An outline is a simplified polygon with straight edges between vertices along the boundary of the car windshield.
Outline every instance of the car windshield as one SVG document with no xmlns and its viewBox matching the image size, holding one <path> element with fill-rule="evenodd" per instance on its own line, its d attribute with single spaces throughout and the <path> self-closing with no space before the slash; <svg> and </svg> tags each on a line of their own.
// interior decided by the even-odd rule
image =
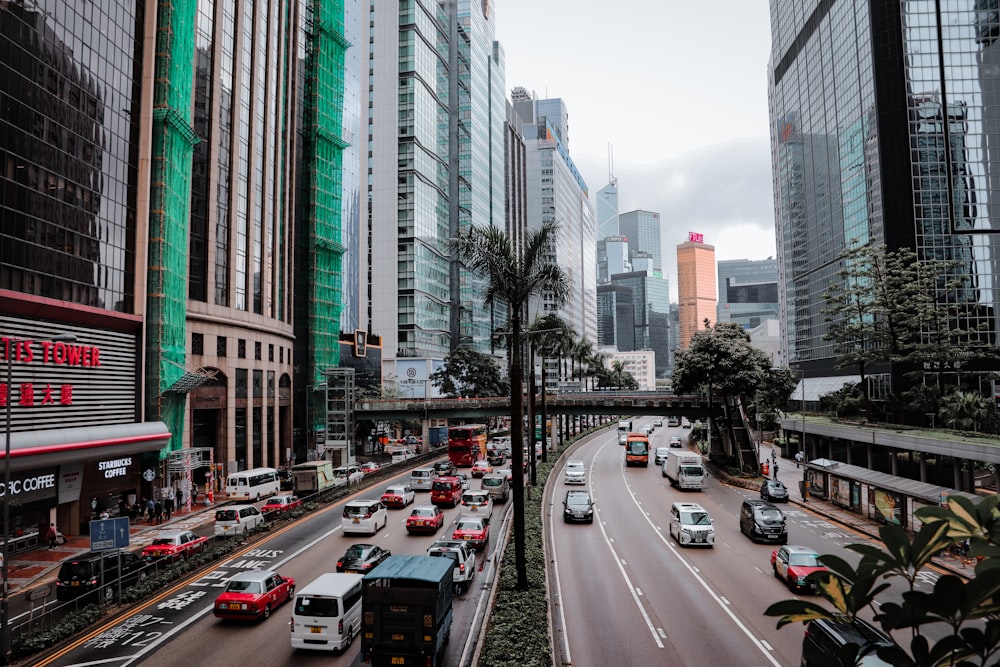
<svg viewBox="0 0 1000 667">
<path fill-rule="evenodd" d="M 760 519 L 766 522 L 779 522 L 783 520 L 783 516 L 780 511 L 775 508 L 762 508 L 757 511 Z"/>
<path fill-rule="evenodd" d="M 335 617 L 339 616 L 339 604 L 337 598 L 299 596 L 296 600 L 295 610 L 295 614 L 302 615 L 309 615 L 317 617 Z"/>
<path fill-rule="evenodd" d="M 581 505 L 589 505 L 590 502 L 589 495 L 581 494 L 572 494 L 567 497 L 567 504 L 580 506 Z"/>
<path fill-rule="evenodd" d="M 175 538 L 157 538 L 152 541 L 151 545 L 154 546 L 167 545 L 171 545 L 175 544 Z"/>
<path fill-rule="evenodd" d="M 566 466 L 566 471 L 583 471 L 584 467 L 582 463 L 576 462 L 569 462 Z"/>
<path fill-rule="evenodd" d="M 778 481 L 773 481 L 768 483 L 771 491 L 778 490 L 784 490 L 785 488 L 782 482 Z"/>
<path fill-rule="evenodd" d="M 422 517 L 429 517 L 434 515 L 433 509 L 425 508 L 412 509 L 411 516 Z"/>
<path fill-rule="evenodd" d="M 457 525 L 457 530 L 462 530 L 477 531 L 482 530 L 483 526 L 478 520 L 476 521 L 459 521 Z"/>
<path fill-rule="evenodd" d="M 482 484 L 484 486 L 501 486 L 504 481 L 502 477 L 488 477 L 483 479 Z"/>
<path fill-rule="evenodd" d="M 686 475 L 698 475 L 703 474 L 703 470 L 700 466 L 692 465 L 686 465 L 684 466 L 680 466 L 680 473 Z"/>
<path fill-rule="evenodd" d="M 354 545 L 349 547 L 345 553 L 345 557 L 350 558 L 364 558 L 371 551 L 372 547 L 367 545 Z"/>
<path fill-rule="evenodd" d="M 433 483 L 432 489 L 436 491 L 448 491 L 452 489 L 452 484 L 449 482 L 437 481 Z"/>
<path fill-rule="evenodd" d="M 216 512 L 216 521 L 233 521 L 237 519 L 237 515 L 236 510 L 220 510 Z"/>
<path fill-rule="evenodd" d="M 711 525 L 711 520 L 707 512 L 699 511 L 694 511 L 692 512 L 685 512 L 681 514 L 681 523 L 688 525 Z"/>
<path fill-rule="evenodd" d="M 489 497 L 488 494 L 480 493 L 467 493 L 462 496 L 462 504 L 483 504 L 487 502 Z"/>
<path fill-rule="evenodd" d="M 64 578 L 84 578 L 89 577 L 92 570 L 92 564 L 88 561 L 83 561 L 81 562 L 74 562 L 66 563 L 62 566 L 61 575 Z"/>
<path fill-rule="evenodd" d="M 257 581 L 253 581 L 233 580 L 235 581 L 230 581 L 227 587 L 227 592 L 251 593 L 254 594 L 261 593 L 261 584 Z"/>
<path fill-rule="evenodd" d="M 428 554 L 432 557 L 445 557 L 450 558 L 457 563 L 458 561 L 458 553 L 454 551 L 433 551 Z"/>
<path fill-rule="evenodd" d="M 648 448 L 646 443 L 641 441 L 630 441 L 628 444 L 628 452 L 634 454 L 642 454 L 647 452 Z"/>
<path fill-rule="evenodd" d="M 665 456 L 669 450 L 667 448 L 659 447 L 661 448 L 657 448 L 656 453 L 658 455 Z"/>
<path fill-rule="evenodd" d="M 819 555 L 814 553 L 791 553 L 789 557 L 789 565 L 805 567 L 818 567 L 822 566 Z"/>
<path fill-rule="evenodd" d="M 399 487 L 388 487 L 385 492 L 386 495 L 401 495 L 403 490 Z"/>
<path fill-rule="evenodd" d="M 345 507 L 345 513 L 349 515 L 364 515 L 368 513 L 368 506 L 353 506 L 349 505 Z"/>
</svg>

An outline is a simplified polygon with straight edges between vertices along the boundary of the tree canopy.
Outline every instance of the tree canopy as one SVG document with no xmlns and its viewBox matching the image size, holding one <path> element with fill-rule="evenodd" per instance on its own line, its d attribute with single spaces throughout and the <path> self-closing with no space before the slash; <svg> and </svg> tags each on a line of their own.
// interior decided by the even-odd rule
<svg viewBox="0 0 1000 667">
<path fill-rule="evenodd" d="M 442 393 L 451 398 L 460 398 L 500 396 L 509 394 L 509 383 L 501 376 L 499 367 L 491 356 L 474 350 L 466 346 L 460 346 L 444 358 L 444 366 L 430 375 L 430 380 Z"/>
<path fill-rule="evenodd" d="M 767 354 L 751 345 L 749 336 L 737 322 L 718 322 L 714 326 L 706 319 L 704 329 L 693 334 L 688 349 L 677 351 L 671 379 L 673 390 L 679 394 L 696 393 L 709 387 L 720 392 L 725 399 L 739 397 L 749 403 L 761 388 L 776 389 L 787 385 L 787 378 L 771 374 L 771 361 Z"/>
</svg>

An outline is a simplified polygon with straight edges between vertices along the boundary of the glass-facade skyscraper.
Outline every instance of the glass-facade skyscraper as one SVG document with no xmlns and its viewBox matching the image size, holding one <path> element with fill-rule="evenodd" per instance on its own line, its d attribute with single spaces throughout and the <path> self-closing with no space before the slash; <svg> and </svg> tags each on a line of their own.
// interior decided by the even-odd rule
<svg viewBox="0 0 1000 667">
<path fill-rule="evenodd" d="M 722 322 L 730 321 L 739 323 L 744 329 L 753 329 L 767 320 L 778 320 L 779 315 L 778 298 L 778 280 L 777 259 L 757 260 L 717 260 L 719 298 L 717 321 Z"/>
<path fill-rule="evenodd" d="M 662 271 L 663 267 L 660 243 L 660 213 L 642 210 L 633 210 L 619 215 L 618 224 L 621 235 L 627 238 L 630 258 L 639 252 L 649 253 L 652 257 L 653 270 Z"/>
<path fill-rule="evenodd" d="M 962 285 L 940 296 L 967 315 L 969 327 L 981 326 L 995 339 L 997 236 L 981 233 L 1000 230 L 997 224 L 1000 181 L 1000 13 L 996 2 L 939 3 L 928 0 L 889 1 L 845 0 L 808 4 L 771 0 L 772 47 L 769 77 L 783 359 L 814 377 L 839 375 L 824 313 L 823 295 L 838 279 L 843 251 L 868 242 L 913 250 L 920 259 L 942 259 L 956 262 L 949 279 Z"/>
</svg>

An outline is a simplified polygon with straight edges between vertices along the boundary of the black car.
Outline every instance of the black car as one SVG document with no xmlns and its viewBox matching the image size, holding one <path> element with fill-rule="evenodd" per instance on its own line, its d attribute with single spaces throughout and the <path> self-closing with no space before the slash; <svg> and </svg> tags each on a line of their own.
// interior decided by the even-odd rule
<svg viewBox="0 0 1000 667">
<path fill-rule="evenodd" d="M 115 598 L 118 592 L 118 581 L 121 577 L 121 585 L 126 586 L 145 579 L 148 574 L 145 563 L 139 555 L 130 552 L 108 551 L 92 551 L 63 562 L 60 568 L 56 582 L 57 599 L 61 601 L 76 599 L 85 596 L 109 602 Z"/>
<path fill-rule="evenodd" d="M 344 555 L 337 562 L 335 571 L 351 573 L 365 574 L 390 556 L 392 552 L 379 546 L 368 544 L 354 544 L 348 548 Z"/>
<path fill-rule="evenodd" d="M 564 522 L 570 522 L 579 521 L 589 523 L 593 523 L 594 505 L 593 501 L 589 492 L 585 490 L 578 490 L 567 490 L 564 502 Z"/>
<path fill-rule="evenodd" d="M 787 488 L 781 481 L 775 480 L 765 480 L 762 484 L 760 491 L 760 499 L 771 502 L 789 502 L 789 496 Z"/>
<path fill-rule="evenodd" d="M 858 664 L 863 667 L 888 667 L 891 663 L 880 659 L 876 654 L 877 648 L 891 646 L 895 643 L 886 634 L 858 617 L 851 623 L 836 622 L 825 619 L 817 619 L 809 622 L 806 626 L 802 651 L 802 667 L 810 665 L 817 656 L 840 657 L 846 655 L 841 651 L 850 651 L 849 644 L 857 646 L 857 655 L 865 655 L 859 663 L 855 663 L 852 657 L 851 664 Z"/>
<path fill-rule="evenodd" d="M 450 476 L 454 474 L 456 470 L 456 466 L 449 460 L 444 460 L 433 463 L 433 468 L 439 476 Z"/>
</svg>

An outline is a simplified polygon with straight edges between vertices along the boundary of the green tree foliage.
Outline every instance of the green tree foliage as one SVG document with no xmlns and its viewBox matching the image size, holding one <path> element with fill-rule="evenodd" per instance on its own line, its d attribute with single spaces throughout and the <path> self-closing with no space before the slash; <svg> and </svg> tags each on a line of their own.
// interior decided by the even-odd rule
<svg viewBox="0 0 1000 667">
<path fill-rule="evenodd" d="M 551 250 L 558 228 L 555 223 L 545 222 L 537 229 L 529 230 L 521 246 L 516 245 L 505 230 L 495 226 L 471 227 L 451 241 L 452 248 L 471 270 L 486 279 L 484 298 L 486 305 L 505 304 L 510 315 L 510 360 L 511 414 L 512 468 L 519 471 L 523 465 L 523 449 L 518 443 L 524 442 L 522 329 L 524 316 L 530 299 L 540 297 L 544 292 L 552 303 L 560 304 L 565 299 L 570 287 L 569 277 L 553 260 Z M 514 510 L 512 533 L 514 543 L 518 590 L 529 589 L 526 562 L 524 508 L 524 481 L 522 475 L 514 475 L 512 487 Z"/>
<path fill-rule="evenodd" d="M 634 390 L 638 388 L 638 383 L 632 374 L 626 370 L 626 365 L 624 361 L 620 360 L 614 360 L 609 367 L 602 366 L 596 370 L 595 375 L 599 388 Z"/>
<path fill-rule="evenodd" d="M 671 379 L 673 390 L 679 394 L 697 393 L 710 387 L 721 394 L 725 400 L 738 397 L 748 403 L 752 402 L 756 392 L 762 388 L 779 389 L 790 379 L 771 372 L 771 362 L 767 354 L 751 345 L 749 335 L 735 322 L 719 322 L 713 326 L 706 320 L 704 329 L 693 334 L 688 348 L 677 352 Z M 791 394 L 792 383 L 787 391 Z"/>
<path fill-rule="evenodd" d="M 994 401 L 978 392 L 957 390 L 942 397 L 938 414 L 946 427 L 959 430 L 970 431 L 991 430 L 995 427 L 997 420 L 997 414 Z"/>
<path fill-rule="evenodd" d="M 443 367 L 431 374 L 430 379 L 433 384 L 448 397 L 457 398 L 500 396 L 509 394 L 509 384 L 501 377 L 500 370 L 495 360 L 490 356 L 462 345 L 445 357 Z"/>
<path fill-rule="evenodd" d="M 855 369 L 861 377 L 860 387 L 863 392 L 865 407 L 870 410 L 867 376 L 873 365 L 890 362 L 903 364 L 919 376 L 928 373 L 946 373 L 958 368 L 971 356 L 993 354 L 981 324 L 978 304 L 960 302 L 956 295 L 970 280 L 969 276 L 955 273 L 962 267 L 960 263 L 935 260 L 920 261 L 911 249 L 890 251 L 882 244 L 855 244 L 841 255 L 842 268 L 835 283 L 824 293 L 827 306 L 823 312 L 830 327 L 823 338 L 832 343 L 838 367 Z M 912 382 L 919 382 L 921 377 L 911 377 Z"/>
<path fill-rule="evenodd" d="M 831 606 L 801 599 L 779 601 L 766 609 L 765 615 L 778 617 L 777 627 L 821 618 L 850 623 L 863 612 L 870 612 L 886 632 L 909 635 L 909 645 L 877 648 L 878 657 L 890 664 L 908 667 L 926 667 L 994 665 L 1000 652 L 1000 496 L 991 496 L 975 504 L 967 498 L 952 496 L 948 508 L 922 507 L 914 513 L 922 521 L 920 529 L 911 536 L 899 526 L 887 525 L 880 528 L 881 546 L 853 544 L 846 547 L 861 556 L 855 567 L 835 555 L 822 556 L 828 571 L 808 575 L 815 581 L 819 595 Z M 969 555 L 980 559 L 975 570 L 975 577 L 967 580 L 951 574 L 941 575 L 930 592 L 916 589 L 917 578 L 933 557 L 955 544 L 967 541 L 970 546 Z M 822 665 L 852 666 L 857 664 L 858 646 L 848 645 L 837 654 L 822 656 Z M 876 599 L 888 590 L 890 577 L 902 580 L 906 587 L 901 600 Z M 932 643 L 925 631 L 933 628 L 938 639 Z"/>
</svg>

